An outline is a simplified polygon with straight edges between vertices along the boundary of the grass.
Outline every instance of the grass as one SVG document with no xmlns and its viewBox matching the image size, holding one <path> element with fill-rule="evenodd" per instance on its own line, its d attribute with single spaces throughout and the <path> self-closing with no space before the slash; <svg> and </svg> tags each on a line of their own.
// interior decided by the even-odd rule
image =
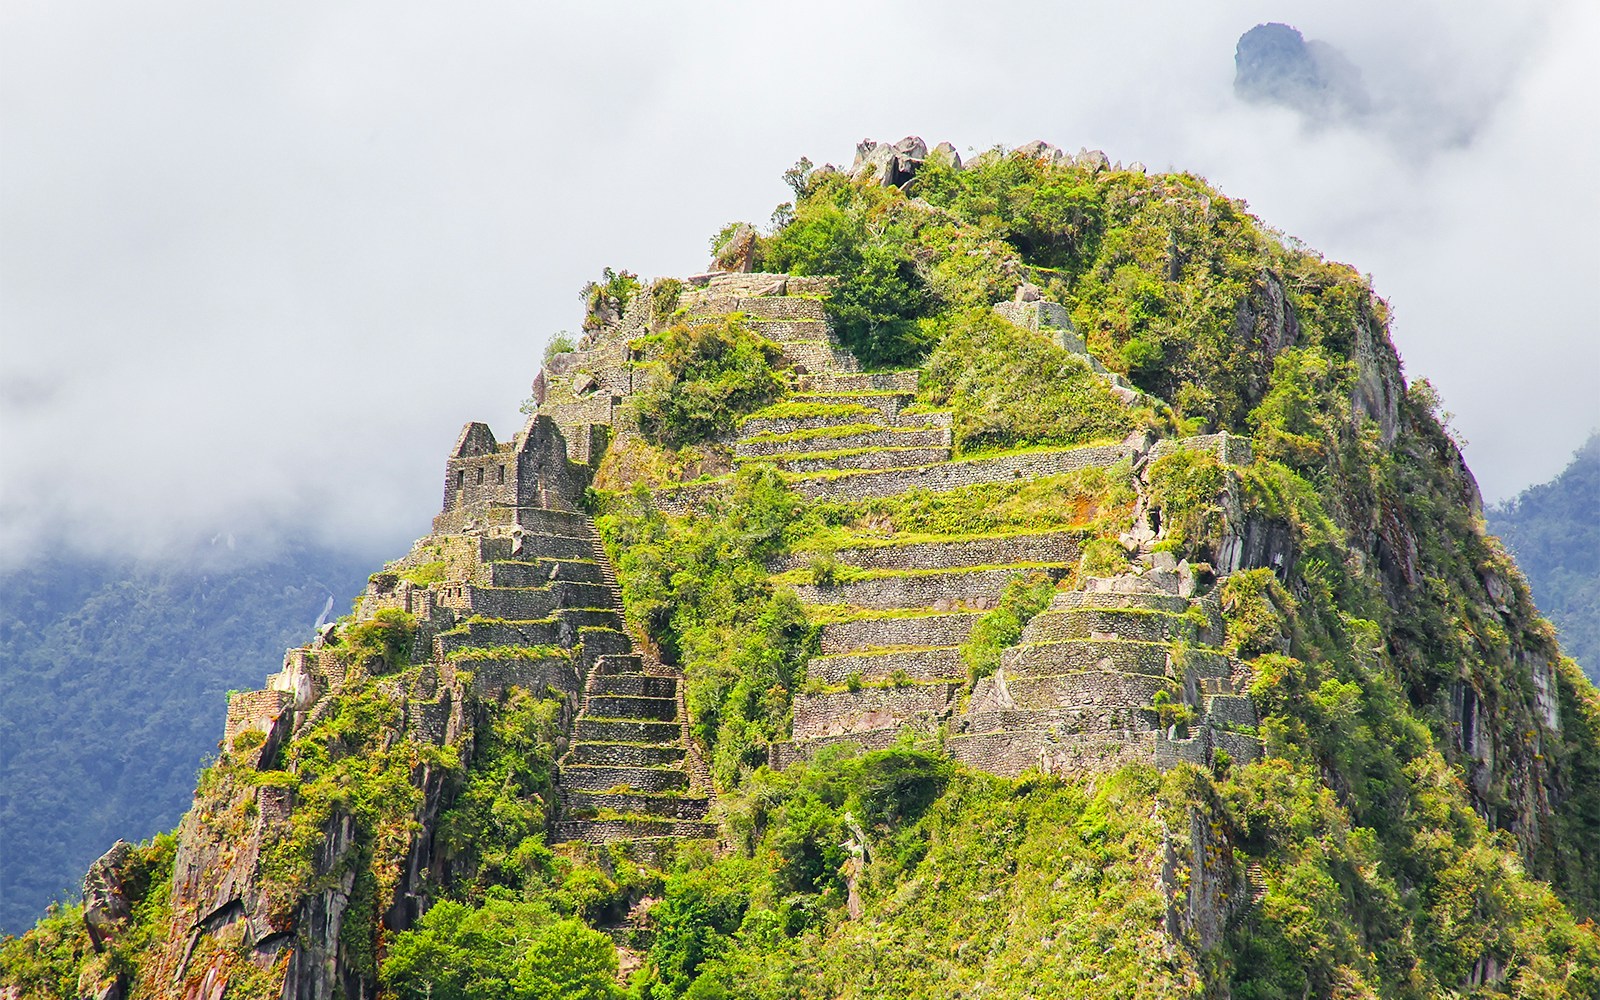
<svg viewBox="0 0 1600 1000">
<path fill-rule="evenodd" d="M 525 660 L 531 661 L 553 659 L 568 660 L 571 656 L 571 651 L 561 647 L 548 645 L 532 646 L 503 645 L 490 647 L 465 647 L 451 651 L 446 658 L 451 662 L 466 661 Z"/>
<path fill-rule="evenodd" d="M 881 569 L 859 570 L 843 578 L 843 582 L 892 578 L 951 576 L 980 572 L 1070 569 L 1073 564 L 1053 562 L 1023 562 L 1021 563 L 906 569 Z M 810 568 L 799 568 L 771 576 L 773 584 L 803 584 L 812 582 L 813 572 Z"/>
<path fill-rule="evenodd" d="M 858 404 L 843 404 L 789 401 L 783 401 L 768 406 L 749 414 L 742 422 L 763 419 L 798 419 L 863 416 L 880 411 Z"/>
</svg>

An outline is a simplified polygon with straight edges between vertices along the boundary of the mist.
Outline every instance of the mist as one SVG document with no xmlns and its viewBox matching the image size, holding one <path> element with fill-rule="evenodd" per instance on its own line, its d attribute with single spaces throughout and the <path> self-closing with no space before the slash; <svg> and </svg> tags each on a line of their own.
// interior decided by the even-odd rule
<svg viewBox="0 0 1600 1000">
<path fill-rule="evenodd" d="M 1394 335 L 1411 378 L 1427 377 L 1441 390 L 1490 501 L 1555 474 L 1600 420 L 1600 331 L 1590 299 L 1600 264 L 1595 242 L 1600 20 L 1592 3 L 1419 3 L 1144 5 L 823 3 L 758 10 L 728 2 L 550 10 L 505 2 L 446 8 L 409 4 L 16 3 L 0 9 L 0 567 L 61 549 L 169 554 L 224 532 L 263 547 L 284 536 L 392 556 L 425 531 L 439 500 L 444 455 L 465 420 L 487 419 L 501 438 L 515 431 L 546 340 L 580 323 L 579 287 L 608 265 L 654 276 L 704 270 L 709 236 L 730 219 L 763 222 L 788 193 L 780 174 L 799 157 L 846 164 L 858 140 L 914 134 L 974 151 L 1041 138 L 1067 148 L 1103 148 L 1112 159 L 1201 173 L 1280 230 L 1368 274 L 1395 311 Z M 1348 59 L 1370 101 L 1365 112 L 1330 122 L 1233 93 L 1238 36 L 1268 20 L 1287 23 Z"/>
</svg>

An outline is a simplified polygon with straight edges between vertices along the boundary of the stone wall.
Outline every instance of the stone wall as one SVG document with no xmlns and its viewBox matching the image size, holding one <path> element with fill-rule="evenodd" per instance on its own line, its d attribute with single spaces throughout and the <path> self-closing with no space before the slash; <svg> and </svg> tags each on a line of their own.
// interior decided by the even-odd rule
<svg viewBox="0 0 1600 1000">
<path fill-rule="evenodd" d="M 964 566 L 1002 566 L 1020 563 L 1049 563 L 1076 564 L 1081 554 L 1081 534 L 1077 532 L 1055 532 L 897 545 L 892 544 L 839 549 L 831 554 L 839 563 L 863 569 L 891 569 L 902 570 L 946 568 Z M 786 555 L 770 564 L 771 572 L 778 573 L 810 566 L 817 555 L 808 553 Z"/>
<path fill-rule="evenodd" d="M 1168 678 L 1142 674 L 1088 672 L 1031 677 L 1010 677 L 1003 669 L 990 677 L 980 679 L 974 687 L 966 714 L 974 716 L 989 712 L 1020 709 L 1037 710 L 1079 706 L 1119 706 L 1140 708 L 1151 705 L 1157 691 L 1174 692 L 1174 683 Z"/>
<path fill-rule="evenodd" d="M 741 438 L 735 446 L 735 457 L 744 458 L 805 453 L 819 450 L 832 451 L 862 448 L 881 449 L 930 448 L 948 448 L 951 443 L 951 432 L 948 428 L 932 427 L 881 427 L 876 430 L 844 434 L 795 439 L 787 438 Z M 879 424 L 869 415 L 863 415 L 861 423 L 868 425 Z"/>
<path fill-rule="evenodd" d="M 1027 643 L 1003 650 L 1001 660 L 1003 668 L 1012 677 L 1046 676 L 1083 671 L 1108 671 L 1166 677 L 1170 669 L 1169 648 L 1164 644 L 1133 643 L 1119 639 L 1105 640 L 1064 640 L 1057 642 Z"/>
<path fill-rule="evenodd" d="M 814 657 L 806 667 L 806 679 L 829 685 L 843 685 L 854 674 L 869 682 L 887 680 L 899 669 L 915 682 L 965 677 L 966 668 L 956 647 L 924 649 L 876 651 L 870 653 Z"/>
<path fill-rule="evenodd" d="M 1058 775 L 1080 775 L 1137 763 L 1148 763 L 1154 756 L 1156 733 L 1140 733 L 1130 738 L 1109 737 L 1075 737 L 1062 741 L 1043 731 L 1023 731 L 951 736 L 945 748 L 957 760 L 973 768 L 1006 777 L 1016 777 L 1029 770 Z"/>
<path fill-rule="evenodd" d="M 836 654 L 877 646 L 956 646 L 965 642 L 981 612 L 954 612 L 949 614 L 878 618 L 866 618 L 823 625 L 820 631 L 820 649 L 823 654 Z"/>
<path fill-rule="evenodd" d="M 1182 451 L 1203 451 L 1211 454 L 1224 464 L 1240 466 L 1249 465 L 1253 460 L 1253 448 L 1249 439 L 1224 432 L 1214 434 L 1194 436 L 1185 438 L 1160 440 L 1151 448 L 1150 457 L 1152 461 Z"/>
<path fill-rule="evenodd" d="M 801 601 L 813 604 L 847 604 L 857 607 L 877 609 L 892 609 L 926 607 L 954 608 L 960 606 L 979 609 L 992 607 L 1008 582 L 1029 570 L 1014 568 L 916 572 L 849 581 L 830 586 L 797 583 L 793 589 Z M 1045 570 L 1055 576 L 1065 574 L 1065 568 Z"/>
<path fill-rule="evenodd" d="M 768 462 L 787 472 L 799 474 L 848 470 L 885 470 L 919 466 L 943 461 L 949 458 L 950 448 L 942 446 L 921 448 L 874 449 L 845 454 L 805 452 L 791 453 L 777 453 L 765 456 L 735 459 L 740 465 L 758 462 Z"/>
<path fill-rule="evenodd" d="M 793 732 L 796 741 L 888 728 L 894 729 L 918 717 L 938 718 L 948 715 L 960 686 L 948 682 L 892 688 L 864 688 L 858 691 L 799 696 L 795 699 Z"/>
</svg>

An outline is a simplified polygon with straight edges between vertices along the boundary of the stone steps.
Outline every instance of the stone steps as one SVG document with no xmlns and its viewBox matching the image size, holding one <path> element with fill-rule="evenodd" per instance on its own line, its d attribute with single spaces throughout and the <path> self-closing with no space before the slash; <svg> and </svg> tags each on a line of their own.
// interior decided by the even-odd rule
<svg viewBox="0 0 1600 1000">
<path fill-rule="evenodd" d="M 584 712 L 609 719 L 630 719 L 664 721 L 671 721 L 677 718 L 677 698 L 661 698 L 626 695 L 592 695 L 586 696 Z"/>
<path fill-rule="evenodd" d="M 715 824 L 707 822 L 636 817 L 615 819 L 567 820 L 554 824 L 554 839 L 558 842 L 610 843 L 621 840 L 635 841 L 662 838 L 685 839 L 714 839 L 717 833 Z"/>
<path fill-rule="evenodd" d="M 935 614 L 896 617 L 866 616 L 848 621 L 825 624 L 820 629 L 820 650 L 824 655 L 841 654 L 864 650 L 876 646 L 957 646 L 966 641 L 981 612 L 952 612 Z"/>
<path fill-rule="evenodd" d="M 889 449 L 934 448 L 943 450 L 947 456 L 952 443 L 952 433 L 948 428 L 932 427 L 886 427 L 864 417 L 858 424 L 873 425 L 876 429 L 849 431 L 837 434 L 820 434 L 797 437 L 789 435 L 741 438 L 735 445 L 735 459 L 741 459 L 765 456 L 783 457 L 859 449 Z M 829 424 L 829 428 L 836 426 L 856 426 L 856 424 L 839 425 Z"/>
<path fill-rule="evenodd" d="M 1036 563 L 1075 564 L 1081 556 L 1081 532 L 1066 531 L 967 538 L 940 539 L 899 544 L 867 545 L 837 549 L 830 554 L 838 563 L 865 570 L 903 570 L 940 567 L 949 568 Z M 774 561 L 768 566 L 774 573 L 808 568 L 818 556 L 813 553 L 796 553 Z"/>
<path fill-rule="evenodd" d="M 688 789 L 688 773 L 681 767 L 653 767 L 562 764 L 559 769 L 560 784 L 565 788 L 582 791 L 605 792 L 622 789 L 646 793 Z"/>
<path fill-rule="evenodd" d="M 967 674 L 958 647 L 932 647 L 918 649 L 870 648 L 847 654 L 814 657 L 807 663 L 806 679 L 828 685 L 846 685 L 852 675 L 858 675 L 866 683 L 887 681 L 899 670 L 911 680 L 920 682 L 962 678 Z"/>
<path fill-rule="evenodd" d="M 580 766 L 584 765 L 626 768 L 680 767 L 686 754 L 684 747 L 667 744 L 574 742 L 567 756 L 568 766 Z"/>
<path fill-rule="evenodd" d="M 682 724 L 674 720 L 609 719 L 597 716 L 584 716 L 575 721 L 573 733 L 574 742 L 591 743 L 670 743 L 680 740 L 682 733 Z"/>
<path fill-rule="evenodd" d="M 910 468 L 948 460 L 951 456 L 951 448 L 947 446 L 932 447 L 882 448 L 850 450 L 843 453 L 825 452 L 808 452 L 745 457 L 735 456 L 735 465 L 763 462 L 772 464 L 786 472 L 801 473 L 870 469 L 887 469 Z"/>
<path fill-rule="evenodd" d="M 566 796 L 565 805 L 570 812 L 594 814 L 603 810 L 615 813 L 643 815 L 680 820 L 702 820 L 709 810 L 710 800 L 702 796 L 632 793 L 573 791 Z"/>
<path fill-rule="evenodd" d="M 671 699 L 677 696 L 677 683 L 676 678 L 629 672 L 625 673 L 598 673 L 591 681 L 590 693 L 600 695 L 634 696 L 656 699 Z"/>
<path fill-rule="evenodd" d="M 1040 570 L 1058 577 L 1070 568 L 1067 564 L 1010 566 L 993 568 L 959 568 L 893 574 L 846 581 L 827 586 L 809 583 L 793 584 L 793 590 L 802 602 L 819 605 L 842 604 L 856 607 L 885 610 L 914 608 L 985 609 L 993 607 L 1004 588 L 1016 576 Z"/>
</svg>

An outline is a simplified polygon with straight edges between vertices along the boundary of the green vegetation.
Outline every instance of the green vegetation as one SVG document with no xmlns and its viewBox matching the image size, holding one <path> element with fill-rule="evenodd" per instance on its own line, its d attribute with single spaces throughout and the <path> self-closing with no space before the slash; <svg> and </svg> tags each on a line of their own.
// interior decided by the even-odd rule
<svg viewBox="0 0 1600 1000">
<path fill-rule="evenodd" d="M 383 980 L 396 997 L 412 1000 L 622 1000 L 624 993 L 615 983 L 617 957 L 609 938 L 575 918 L 558 918 L 549 906 L 508 898 L 492 898 L 476 910 L 445 899 L 430 910 L 413 930 L 399 936 L 383 967 Z"/>
<path fill-rule="evenodd" d="M 1024 625 L 1048 606 L 1056 590 L 1056 582 L 1044 573 L 1035 572 L 1025 575 L 1019 575 L 1006 585 L 995 608 L 978 620 L 968 639 L 961 647 L 961 655 L 971 681 L 992 675 L 1000 665 L 1000 654 L 1003 649 L 1020 641 Z"/>
<path fill-rule="evenodd" d="M 1517 558 L 1518 566 L 1527 578 L 1537 604 L 1558 628 L 1563 650 L 1583 665 L 1591 678 L 1600 679 L 1600 520 L 1595 517 L 1595 498 L 1600 496 L 1600 435 L 1592 435 L 1561 474 L 1549 483 L 1531 487 L 1519 496 L 1486 512 L 1490 531 L 1500 536 Z"/>
<path fill-rule="evenodd" d="M 787 537 L 803 530 L 803 503 L 771 468 L 759 465 L 738 471 L 728 504 L 703 516 L 669 517 L 654 509 L 644 491 L 617 499 L 597 522 L 615 562 L 630 617 L 636 619 L 667 661 L 682 667 L 686 678 L 686 696 L 696 737 L 710 750 L 713 773 L 724 785 L 736 782 L 740 774 L 765 762 L 767 744 L 787 735 L 790 700 L 811 648 L 811 626 L 792 592 L 773 589 L 763 561 L 784 551 Z"/>
<path fill-rule="evenodd" d="M 959 313 L 929 357 L 921 379 L 920 401 L 955 410 L 955 443 L 962 453 L 1040 445 L 1074 445 L 1124 437 L 1133 426 L 1129 412 L 1081 357 L 1063 349 L 1046 336 L 1018 328 L 988 311 Z"/>
<path fill-rule="evenodd" d="M 588 334 L 597 332 L 619 321 L 641 287 L 636 274 L 625 270 L 618 272 L 606 266 L 600 280 L 586 283 L 580 291 L 580 298 L 584 301 L 585 312 L 582 328 Z"/>
<path fill-rule="evenodd" d="M 1144 427 L 1161 431 L 1223 430 L 1252 440 L 1254 461 L 1231 466 L 1198 449 L 1061 476 L 872 499 L 804 501 L 768 463 L 747 463 L 704 511 L 668 516 L 645 486 L 589 494 L 639 642 L 683 672 L 693 737 L 711 765 L 725 854 L 681 844 L 654 871 L 622 848 L 547 847 L 562 704 L 517 689 L 471 709 L 472 729 L 441 748 L 405 736 L 430 667 L 408 667 L 415 623 L 398 613 L 345 629 L 345 648 L 358 669 L 262 772 L 227 758 L 203 774 L 193 823 L 219 844 L 244 836 L 265 791 L 294 797 L 290 829 L 263 853 L 268 889 L 285 900 L 333 884 L 315 856 L 331 825 L 346 820 L 356 832 L 338 873 L 354 876 L 345 948 L 352 972 L 407 996 L 738 997 L 982 997 L 1289 998 L 1562 997 L 1600 994 L 1600 697 L 1559 650 L 1505 553 L 1481 532 L 1460 454 L 1425 383 L 1405 389 L 1383 330 L 1387 311 L 1357 274 L 1288 244 L 1197 178 L 1090 169 L 995 153 L 962 172 L 928 164 L 905 192 L 795 168 L 796 201 L 753 250 L 766 266 L 837 277 L 825 304 L 847 342 L 870 365 L 929 358 L 921 405 L 949 407 L 962 450 L 1078 445 Z M 1117 614 L 1177 624 L 1221 650 L 1173 646 L 1174 673 L 1132 710 L 1186 737 L 1203 725 L 1184 666 L 1232 660 L 1202 700 L 1247 679 L 1258 723 L 1209 730 L 1220 743 L 1258 734 L 1264 756 L 1230 742 L 1205 767 L 1111 764 L 1007 780 L 960 769 L 940 750 L 965 735 L 939 730 L 867 754 L 843 743 L 776 774 L 765 766 L 773 745 L 790 737 L 792 702 L 822 622 L 915 616 L 839 605 L 806 609 L 783 584 L 931 572 L 850 568 L 838 553 L 884 543 L 1069 531 L 1082 540 L 1081 576 L 1140 571 L 1123 542 L 1139 500 L 1137 475 L 1164 534 L 1161 550 L 1188 558 L 1205 586 L 1208 561 L 1243 552 L 1210 601 L 1181 615 L 1135 608 Z M 710 439 L 748 417 L 857 419 L 871 409 L 813 399 L 772 403 L 785 389 L 768 348 L 733 321 L 642 338 L 660 377 L 640 401 L 641 430 L 662 448 Z M 981 311 L 1028 279 L 1071 310 L 1099 358 L 1172 406 L 1130 414 L 1080 360 Z M 960 650 L 973 680 L 986 676 L 1056 591 L 1050 573 L 1016 577 Z M 380 928 L 430 789 L 439 794 L 430 913 L 405 933 Z M 5 951 L 7 962 L 59 996 L 85 945 L 58 913 Z M 585 292 L 602 324 L 636 288 L 611 273 Z M 643 964 L 620 990 L 617 952 L 600 927 L 611 928 Z M 878 682 L 839 667 L 845 691 L 915 684 L 904 670 Z M 589 808 L 595 818 L 638 818 L 625 798 Z"/>
<path fill-rule="evenodd" d="M 676 325 L 641 341 L 653 359 L 645 365 L 652 370 L 652 378 L 636 398 L 639 427 L 646 439 L 654 444 L 676 447 L 707 441 L 732 430 L 741 417 L 761 408 L 785 390 L 787 382 L 776 367 L 781 355 L 778 347 L 753 333 L 734 316 L 694 325 Z"/>
<path fill-rule="evenodd" d="M 354 664 L 362 666 L 374 674 L 398 669 L 410 663 L 414 650 L 418 627 L 417 619 L 409 613 L 397 608 L 384 608 L 375 612 L 371 618 L 348 626 L 343 633 L 343 642 Z"/>
<path fill-rule="evenodd" d="M 841 342 L 870 367 L 890 367 L 911 362 L 930 344 L 931 335 L 919 320 L 932 312 L 936 301 L 912 252 L 913 235 L 897 208 L 904 203 L 897 192 L 840 182 L 836 176 L 806 187 L 789 223 L 759 248 L 761 267 L 801 274 L 834 276 L 839 280 L 824 302 Z"/>
</svg>

